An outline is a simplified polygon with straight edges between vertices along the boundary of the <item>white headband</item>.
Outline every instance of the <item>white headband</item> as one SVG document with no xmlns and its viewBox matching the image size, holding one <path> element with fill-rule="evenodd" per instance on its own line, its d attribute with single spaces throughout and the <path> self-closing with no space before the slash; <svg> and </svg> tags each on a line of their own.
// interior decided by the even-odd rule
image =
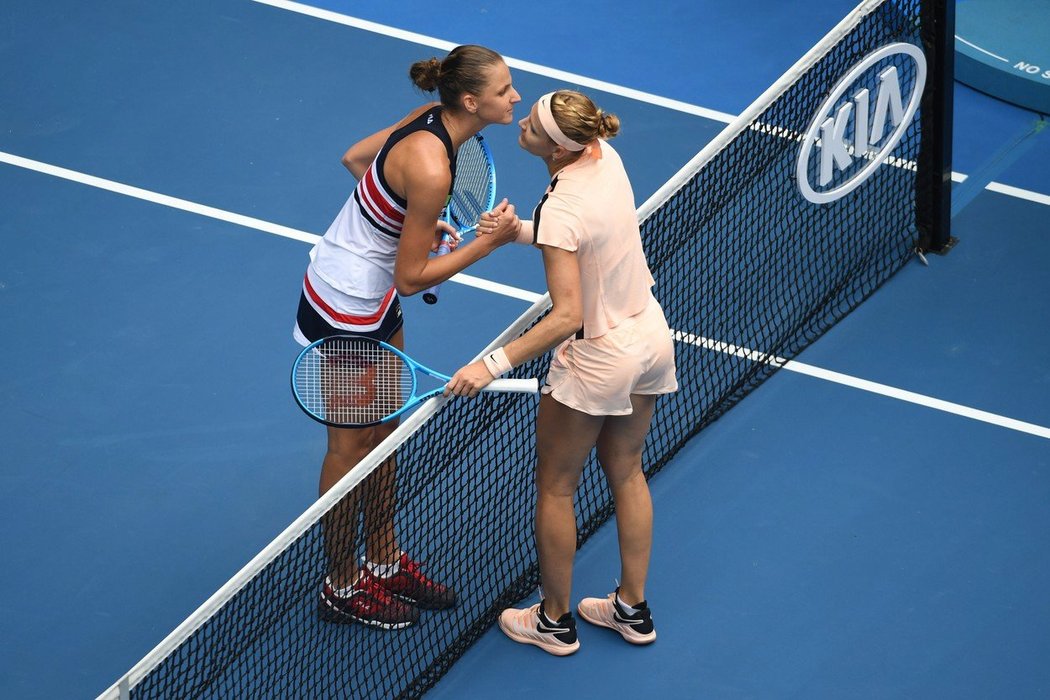
<svg viewBox="0 0 1050 700">
<path fill-rule="evenodd" d="M 537 111 L 540 122 L 546 132 L 555 143 L 570 151 L 580 151 L 584 149 L 585 145 L 580 144 L 567 137 L 558 126 L 551 111 L 550 104 L 554 91 L 539 98 L 537 103 L 538 107 Z"/>
</svg>

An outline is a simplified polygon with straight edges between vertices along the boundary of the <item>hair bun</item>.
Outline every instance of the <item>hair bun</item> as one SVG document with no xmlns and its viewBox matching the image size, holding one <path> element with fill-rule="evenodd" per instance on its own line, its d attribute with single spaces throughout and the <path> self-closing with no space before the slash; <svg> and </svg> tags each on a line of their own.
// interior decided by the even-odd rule
<svg viewBox="0 0 1050 700">
<path fill-rule="evenodd" d="M 410 68 L 409 74 L 412 81 L 418 88 L 426 92 L 432 92 L 438 88 L 441 69 L 441 63 L 436 57 L 415 62 Z"/>
<path fill-rule="evenodd" d="M 599 136 L 604 139 L 615 137 L 620 132 L 620 119 L 614 114 L 606 113 L 599 109 L 597 112 L 599 120 Z"/>
</svg>

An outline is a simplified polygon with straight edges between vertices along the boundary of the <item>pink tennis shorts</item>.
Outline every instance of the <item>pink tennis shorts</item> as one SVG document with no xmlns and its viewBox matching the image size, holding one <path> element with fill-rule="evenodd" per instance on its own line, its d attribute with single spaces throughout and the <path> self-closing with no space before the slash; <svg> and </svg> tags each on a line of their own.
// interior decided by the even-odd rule
<svg viewBox="0 0 1050 700">
<path fill-rule="evenodd" d="M 556 349 L 542 392 L 569 407 L 591 415 L 630 415 L 633 409 L 630 399 L 631 394 L 666 394 L 677 390 L 673 343 L 668 325 L 660 305 L 653 298 L 644 311 L 622 322 L 603 336 L 589 339 L 568 339 Z"/>
</svg>

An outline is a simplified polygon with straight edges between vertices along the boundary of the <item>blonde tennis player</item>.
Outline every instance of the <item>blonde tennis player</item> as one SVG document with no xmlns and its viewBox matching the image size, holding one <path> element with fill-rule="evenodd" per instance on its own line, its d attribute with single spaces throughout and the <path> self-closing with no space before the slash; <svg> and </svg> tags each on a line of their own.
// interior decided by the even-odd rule
<svg viewBox="0 0 1050 700">
<path fill-rule="evenodd" d="M 577 531 L 573 500 L 587 456 L 594 447 L 614 498 L 621 561 L 620 586 L 606 597 L 582 599 L 576 609 L 585 621 L 613 629 L 633 644 L 650 644 L 656 636 L 645 593 L 652 538 L 652 503 L 640 460 L 658 396 L 677 390 L 672 340 L 665 317 L 651 290 L 654 283 L 643 253 L 632 188 L 620 157 L 606 141 L 619 132 L 619 119 L 598 109 L 588 97 L 576 91 L 562 90 L 542 96 L 520 123 L 519 145 L 545 162 L 552 180 L 529 221 L 517 221 L 518 241 L 541 248 L 552 305 L 551 313 L 521 337 L 456 372 L 448 386 L 450 394 L 472 396 L 496 377 L 556 347 L 541 397 L 536 426 L 537 463 L 535 528 L 543 596 L 541 602 L 528 608 L 503 610 L 499 627 L 514 641 L 535 645 L 554 655 L 569 655 L 580 647 L 569 601 Z M 508 214 L 482 217 L 482 231 L 505 226 Z"/>
</svg>

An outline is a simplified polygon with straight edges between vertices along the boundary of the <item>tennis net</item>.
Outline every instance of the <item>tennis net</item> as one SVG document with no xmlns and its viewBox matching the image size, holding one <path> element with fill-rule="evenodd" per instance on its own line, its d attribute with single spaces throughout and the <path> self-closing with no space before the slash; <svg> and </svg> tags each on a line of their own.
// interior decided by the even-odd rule
<svg viewBox="0 0 1050 700">
<path fill-rule="evenodd" d="M 647 477 L 656 473 L 693 437 L 859 304 L 931 239 L 926 224 L 938 206 L 928 182 L 941 180 L 947 164 L 930 144 L 943 137 L 944 114 L 934 114 L 918 95 L 943 81 L 930 79 L 945 46 L 943 21 L 931 19 L 927 0 L 869 0 L 861 4 L 639 210 L 646 251 L 676 343 L 680 392 L 660 400 L 644 458 Z M 434 399 L 403 422 L 396 432 L 101 697 L 110 698 L 347 697 L 416 697 L 428 690 L 493 623 L 500 611 L 534 592 L 540 578 L 532 534 L 535 399 L 495 394 L 468 402 Z M 394 499 L 400 547 L 426 563 L 426 574 L 454 586 L 460 598 L 455 609 L 425 612 L 418 624 L 399 631 L 379 631 L 359 625 L 335 625 L 318 619 L 318 597 L 327 573 L 326 528 L 358 529 L 353 500 L 365 507 Z M 578 538 L 581 546 L 613 513 L 611 497 L 592 455 L 577 495 Z M 549 298 L 536 303 L 483 352 L 507 343 L 536 323 L 549 310 Z M 383 495 L 373 476 L 396 450 L 396 475 Z M 547 356 L 515 369 L 515 377 L 544 376 Z"/>
</svg>

